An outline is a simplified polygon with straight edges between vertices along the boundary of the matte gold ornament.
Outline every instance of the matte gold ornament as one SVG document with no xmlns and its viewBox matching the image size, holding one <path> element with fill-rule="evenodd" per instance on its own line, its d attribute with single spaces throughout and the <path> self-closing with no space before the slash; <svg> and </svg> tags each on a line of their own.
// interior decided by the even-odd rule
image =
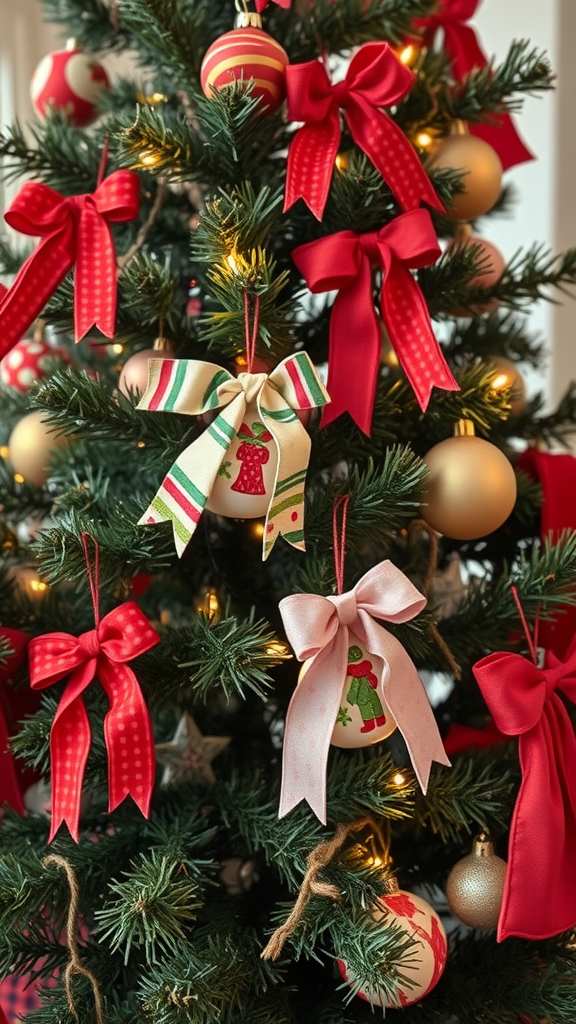
<svg viewBox="0 0 576 1024">
<path fill-rule="evenodd" d="M 447 881 L 447 898 L 452 913 L 462 922 L 472 928 L 485 930 L 497 928 L 503 898 L 507 866 L 505 861 L 494 853 L 493 844 L 485 833 L 475 839 L 472 853 L 460 860 L 452 869 Z"/>
<path fill-rule="evenodd" d="M 47 413 L 40 411 L 33 411 L 22 418 L 15 426 L 9 440 L 9 457 L 15 472 L 21 476 L 25 483 L 39 487 L 43 486 L 49 477 L 48 463 L 53 452 L 67 443 L 69 438 L 55 433 L 56 428 L 47 422 Z"/>
<path fill-rule="evenodd" d="M 488 212 L 496 203 L 501 191 L 503 169 L 499 156 L 490 145 L 478 137 L 466 133 L 449 135 L 440 140 L 432 151 L 429 166 L 433 168 L 454 169 L 462 174 L 465 191 L 453 197 L 452 204 L 447 211 L 448 219 L 455 221 L 465 221 L 472 220 Z"/>
<path fill-rule="evenodd" d="M 475 436 L 473 424 L 470 420 L 459 420 L 455 428 L 455 436 L 435 445 L 424 458 L 429 474 L 426 482 L 420 514 L 432 528 L 451 538 L 459 540 L 473 540 L 483 537 L 497 529 L 508 518 L 515 504 L 517 487 L 515 474 L 510 462 L 496 446 Z"/>
<path fill-rule="evenodd" d="M 525 381 L 517 365 L 507 358 L 499 356 L 490 356 L 488 359 L 489 365 L 495 369 L 492 381 L 492 386 L 496 391 L 505 388 L 510 389 L 510 416 L 518 416 L 524 409 L 527 402 L 527 397 Z"/>
</svg>

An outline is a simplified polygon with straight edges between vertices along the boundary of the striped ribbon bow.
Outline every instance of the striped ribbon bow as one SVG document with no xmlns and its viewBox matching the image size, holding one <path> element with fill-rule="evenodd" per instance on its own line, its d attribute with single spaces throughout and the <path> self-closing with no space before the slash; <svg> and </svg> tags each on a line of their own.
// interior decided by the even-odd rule
<svg viewBox="0 0 576 1024">
<path fill-rule="evenodd" d="M 294 547 L 304 551 L 304 486 L 311 445 L 310 438 L 294 411 L 324 406 L 330 399 L 307 354 L 300 352 L 286 358 L 269 374 L 240 373 L 237 378 L 221 367 L 204 361 L 159 359 L 150 359 L 148 387 L 138 406 L 141 410 L 166 411 L 197 416 L 224 406 L 207 430 L 183 452 L 172 466 L 151 503 L 139 521 L 139 525 L 172 521 L 176 551 L 181 558 L 193 535 L 209 497 L 228 449 L 241 427 L 248 406 L 255 402 L 262 422 L 275 441 L 278 457 L 274 486 L 266 516 L 262 558 L 266 559 L 280 533 Z"/>
</svg>

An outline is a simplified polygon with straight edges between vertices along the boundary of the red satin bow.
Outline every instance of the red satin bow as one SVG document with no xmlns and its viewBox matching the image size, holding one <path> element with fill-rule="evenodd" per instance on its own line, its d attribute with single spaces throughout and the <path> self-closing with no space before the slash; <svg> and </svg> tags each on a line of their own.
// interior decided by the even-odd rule
<svg viewBox="0 0 576 1024">
<path fill-rule="evenodd" d="M 574 927 L 576 923 L 576 873 L 574 869 L 574 852 L 576 848 L 576 737 L 564 704 L 555 691 L 559 690 L 572 701 L 576 701 L 576 637 L 564 663 L 549 653 L 544 670 L 517 654 L 495 653 L 478 662 L 472 669 L 497 727 L 504 734 L 518 736 L 522 781 L 512 820 L 505 891 L 498 929 L 498 941 L 513 935 L 529 939 L 544 939 Z"/>
<path fill-rule="evenodd" d="M 42 237 L 42 241 L 22 266 L 12 286 L 0 301 L 0 359 L 12 348 L 37 317 L 70 268 L 75 264 L 75 293 L 74 306 L 75 338 L 78 342 L 94 325 L 107 337 L 114 337 L 117 287 L 114 243 L 108 223 L 135 219 L 139 209 L 139 177 L 133 172 L 120 169 L 104 180 L 92 194 L 65 197 L 43 184 L 26 182 L 4 216 L 9 226 L 22 233 Z"/>
<path fill-rule="evenodd" d="M 451 61 L 454 78 L 460 83 L 472 69 L 487 67 L 488 61 L 479 43 L 475 30 L 466 23 L 472 18 L 480 0 L 440 0 L 439 10 L 428 18 L 415 20 L 415 25 L 424 30 L 424 42 L 430 46 L 438 29 L 442 29 L 444 34 L 444 48 Z M 509 114 L 495 115 L 491 124 L 469 125 L 469 132 L 489 143 L 498 154 L 505 170 L 513 166 L 534 158 L 522 140 Z"/>
<path fill-rule="evenodd" d="M 345 79 L 334 85 L 330 83 L 325 67 L 320 61 L 287 66 L 286 77 L 289 120 L 306 122 L 293 138 L 288 156 L 285 210 L 302 197 L 316 218 L 322 219 L 341 135 L 340 108 L 344 110 L 351 135 L 358 146 L 365 152 L 389 186 L 403 210 L 414 210 L 424 201 L 439 211 L 444 209 L 414 149 L 402 131 L 386 113 L 378 108 L 396 104 L 408 93 L 414 81 L 414 74 L 401 63 L 387 43 L 365 43 L 351 60 Z"/>
<path fill-rule="evenodd" d="M 73 838 L 78 841 L 82 782 L 91 739 L 89 720 L 81 695 L 96 675 L 106 692 L 110 705 L 104 725 L 109 771 L 109 811 L 113 810 L 130 794 L 144 815 L 148 818 L 155 771 L 154 742 L 149 714 L 135 675 L 126 663 L 142 654 L 159 642 L 160 638 L 136 604 L 130 601 L 124 603 L 104 617 L 94 629 L 77 637 L 64 633 L 52 633 L 31 640 L 29 647 L 31 686 L 36 689 L 45 689 L 71 674 L 56 713 L 51 730 L 52 821 L 49 842 L 53 839 L 61 823 L 66 823 Z"/>
<path fill-rule="evenodd" d="M 401 364 L 413 388 L 421 408 L 426 409 L 433 386 L 454 390 L 459 390 L 433 333 L 425 300 L 409 268 L 428 266 L 440 256 L 440 249 L 428 210 L 420 209 L 399 216 L 379 231 L 360 235 L 350 231 L 343 231 L 300 246 L 293 251 L 292 258 L 313 293 L 339 290 L 333 305 L 330 325 L 328 390 L 332 403 L 322 413 L 322 426 L 327 425 L 347 410 L 363 432 L 370 434 L 375 390 L 380 365 L 381 331 L 373 300 L 372 266 L 381 267 L 383 280 L 380 301 L 381 315 Z"/>
</svg>

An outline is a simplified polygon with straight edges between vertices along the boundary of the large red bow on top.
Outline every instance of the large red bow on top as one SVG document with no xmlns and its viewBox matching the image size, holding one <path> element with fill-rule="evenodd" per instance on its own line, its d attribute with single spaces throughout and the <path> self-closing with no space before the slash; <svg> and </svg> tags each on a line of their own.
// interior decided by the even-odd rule
<svg viewBox="0 0 576 1024">
<path fill-rule="evenodd" d="M 324 66 L 320 61 L 288 66 L 286 72 L 289 120 L 306 122 L 293 138 L 288 156 L 285 210 L 302 197 L 316 217 L 322 219 L 341 136 L 340 107 L 344 110 L 352 137 L 373 163 L 393 192 L 403 210 L 414 210 L 424 201 L 439 211 L 444 209 L 414 149 L 402 131 L 388 115 L 377 108 L 395 105 L 408 93 L 414 81 L 414 74 L 400 62 L 387 43 L 365 43 L 351 60 L 345 79 L 337 84 L 331 84 Z"/>
<path fill-rule="evenodd" d="M 31 640 L 29 647 L 31 686 L 37 690 L 48 687 L 71 674 L 52 724 L 51 746 L 52 821 L 49 842 L 53 839 L 61 823 L 66 823 L 74 839 L 78 841 L 80 805 L 83 776 L 90 747 L 91 733 L 88 717 L 81 694 L 97 675 L 111 703 L 104 725 L 109 771 L 109 811 L 113 810 L 130 794 L 144 815 L 148 818 L 155 771 L 154 744 L 150 719 L 143 695 L 133 671 L 126 663 L 144 653 L 159 642 L 160 638 L 136 604 L 130 601 L 122 604 L 103 618 L 96 628 L 77 637 L 64 633 L 52 633 Z"/>
<path fill-rule="evenodd" d="M 139 211 L 139 177 L 133 172 L 120 169 L 104 180 L 92 194 L 64 197 L 44 184 L 26 183 L 5 214 L 5 219 L 10 226 L 21 233 L 42 237 L 42 241 L 22 266 L 13 284 L 0 302 L 0 359 L 12 348 L 33 322 L 71 267 L 75 264 L 75 298 L 74 305 L 75 337 L 78 342 L 94 325 L 107 337 L 113 337 L 117 294 L 115 251 L 109 223 L 134 219 Z"/>
<path fill-rule="evenodd" d="M 409 269 L 427 266 L 439 257 L 440 249 L 428 210 L 420 209 L 399 216 L 379 231 L 359 235 L 351 231 L 343 231 L 297 247 L 291 255 L 313 294 L 338 289 L 332 310 L 330 325 L 328 390 L 332 403 L 322 413 L 322 425 L 327 425 L 347 410 L 366 435 L 370 433 L 375 390 L 380 365 L 381 331 L 373 300 L 372 266 L 381 267 L 383 280 L 380 301 L 381 315 L 399 359 L 422 409 L 426 409 L 434 385 L 452 391 L 458 388 L 434 336 L 425 300 Z"/>
<path fill-rule="evenodd" d="M 436 13 L 424 19 L 416 19 L 414 24 L 424 30 L 424 41 L 430 46 L 438 29 L 442 29 L 444 33 L 444 48 L 451 61 L 454 78 L 460 83 L 473 68 L 484 68 L 489 62 L 480 46 L 475 30 L 466 23 L 474 14 L 481 0 L 440 0 L 439 7 Z M 469 125 L 469 132 L 489 143 L 498 154 L 505 170 L 513 166 L 534 158 L 522 140 L 509 114 L 494 115 L 492 124 Z"/>
<path fill-rule="evenodd" d="M 572 701 L 576 701 L 576 637 L 563 663 L 549 653 L 544 670 L 517 654 L 495 653 L 477 662 L 473 671 L 496 725 L 504 734 L 518 736 L 522 781 L 512 821 L 505 889 L 498 929 L 498 941 L 513 935 L 529 939 L 544 939 L 574 927 L 576 923 L 576 873 L 574 869 L 574 852 L 576 848 L 576 737 L 564 704 L 555 691 L 559 690 Z"/>
</svg>

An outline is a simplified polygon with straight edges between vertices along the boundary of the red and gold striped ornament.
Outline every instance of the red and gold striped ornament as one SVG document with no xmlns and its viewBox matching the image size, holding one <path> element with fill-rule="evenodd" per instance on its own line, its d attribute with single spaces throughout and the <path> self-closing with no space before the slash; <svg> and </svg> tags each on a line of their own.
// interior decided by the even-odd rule
<svg viewBox="0 0 576 1024">
<path fill-rule="evenodd" d="M 283 47 L 261 28 L 257 16 L 251 15 L 252 23 L 238 27 L 222 36 L 210 46 L 203 59 L 200 76 L 201 87 L 208 98 L 213 97 L 213 89 L 219 90 L 238 81 L 253 82 L 252 96 L 260 99 L 258 115 L 270 113 L 279 108 L 286 94 L 285 71 L 290 60 Z"/>
</svg>

